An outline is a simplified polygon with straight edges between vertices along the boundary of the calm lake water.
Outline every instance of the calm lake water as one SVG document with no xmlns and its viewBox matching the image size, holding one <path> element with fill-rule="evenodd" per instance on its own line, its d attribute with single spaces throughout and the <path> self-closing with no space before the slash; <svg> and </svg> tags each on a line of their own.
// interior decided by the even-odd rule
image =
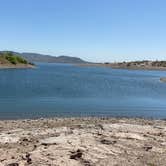
<svg viewBox="0 0 166 166">
<path fill-rule="evenodd" d="M 102 67 L 82 67 L 64 64 L 43 64 L 39 63 L 37 69 L 8 69 L 0 70 L 0 119 L 34 118 L 42 117 L 65 116 L 65 117 L 72 116 L 118 116 L 156 118 L 166 118 L 166 83 L 162 83 L 159 81 L 160 77 L 166 76 L 166 71 L 136 71 L 106 68 Z"/>
</svg>

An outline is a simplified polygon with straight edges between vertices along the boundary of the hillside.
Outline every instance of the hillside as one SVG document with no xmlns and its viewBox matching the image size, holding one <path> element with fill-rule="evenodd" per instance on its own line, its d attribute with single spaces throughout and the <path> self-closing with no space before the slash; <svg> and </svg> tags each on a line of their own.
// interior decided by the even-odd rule
<svg viewBox="0 0 166 166">
<path fill-rule="evenodd" d="M 20 56 L 11 52 L 7 52 L 7 51 L 5 52 L 0 52 L 0 68 L 29 68 L 34 66 L 33 64 L 28 62 L 27 60 Z"/>
<path fill-rule="evenodd" d="M 57 63 L 66 63 L 81 64 L 87 63 L 87 62 L 77 57 L 63 56 L 54 56 L 42 54 L 34 53 L 30 53 L 26 52 L 20 53 L 18 52 L 8 51 L 9 52 L 13 53 L 14 55 L 18 55 L 30 62 L 42 62 Z M 7 51 L 0 51 L 0 53 L 2 53 L 7 52 Z"/>
<path fill-rule="evenodd" d="M 43 62 L 58 63 L 86 63 L 85 61 L 81 59 L 76 57 L 63 56 L 59 56 L 55 57 L 57 56 L 46 55 L 34 53 L 21 53 L 20 55 L 29 61 L 34 62 Z"/>
</svg>

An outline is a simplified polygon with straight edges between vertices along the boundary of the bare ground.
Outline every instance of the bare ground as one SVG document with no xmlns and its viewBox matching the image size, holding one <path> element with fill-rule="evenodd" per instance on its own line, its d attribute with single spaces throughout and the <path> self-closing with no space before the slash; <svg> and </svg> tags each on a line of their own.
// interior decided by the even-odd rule
<svg viewBox="0 0 166 166">
<path fill-rule="evenodd" d="M 15 64 L 17 65 L 11 64 L 0 64 L 0 69 L 18 69 L 31 68 L 35 68 L 35 66 L 28 64 Z"/>
<path fill-rule="evenodd" d="M 166 166 L 166 121 L 162 120 L 129 119 L 125 118 L 56 118 L 54 119 L 22 120 L 12 121 L 0 121 L 0 166 L 22 166 L 26 165 L 35 166 L 114 166 Z"/>
</svg>

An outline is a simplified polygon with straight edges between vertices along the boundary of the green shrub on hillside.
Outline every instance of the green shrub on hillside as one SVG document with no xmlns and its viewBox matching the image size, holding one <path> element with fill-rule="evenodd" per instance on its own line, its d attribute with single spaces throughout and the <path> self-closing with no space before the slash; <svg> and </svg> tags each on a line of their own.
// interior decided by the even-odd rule
<svg viewBox="0 0 166 166">
<path fill-rule="evenodd" d="M 16 56 L 17 62 L 19 63 L 28 64 L 27 60 L 24 59 L 18 56 Z"/>
<path fill-rule="evenodd" d="M 17 58 L 14 56 L 7 56 L 5 57 L 10 63 L 14 64 L 17 64 Z"/>
<path fill-rule="evenodd" d="M 28 64 L 28 61 L 21 57 L 13 54 L 12 52 L 5 52 L 1 55 L 11 63 L 16 65 L 16 64 L 20 63 L 24 64 Z"/>
</svg>

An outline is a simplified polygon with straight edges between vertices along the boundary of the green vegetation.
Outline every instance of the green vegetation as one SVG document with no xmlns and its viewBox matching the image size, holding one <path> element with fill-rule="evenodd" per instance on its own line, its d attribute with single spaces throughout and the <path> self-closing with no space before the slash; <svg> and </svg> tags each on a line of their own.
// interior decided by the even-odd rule
<svg viewBox="0 0 166 166">
<path fill-rule="evenodd" d="M 9 52 L 1 52 L 0 55 L 0 63 L 5 64 L 5 63 L 9 63 L 14 65 L 19 64 L 29 64 L 28 61 L 23 58 L 19 56 L 14 54 L 15 53 Z"/>
</svg>

